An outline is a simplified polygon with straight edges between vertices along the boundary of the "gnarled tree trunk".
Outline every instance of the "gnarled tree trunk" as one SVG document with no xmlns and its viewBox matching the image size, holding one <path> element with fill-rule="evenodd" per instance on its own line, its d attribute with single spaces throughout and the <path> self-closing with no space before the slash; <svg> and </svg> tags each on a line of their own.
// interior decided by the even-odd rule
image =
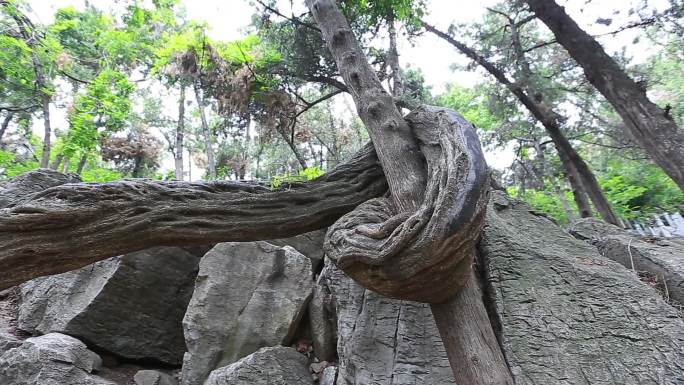
<svg viewBox="0 0 684 385">
<path fill-rule="evenodd" d="M 332 0 L 307 0 L 307 4 L 320 28 L 324 39 L 355 102 L 359 115 L 369 131 L 388 181 L 395 214 L 414 212 L 421 207 L 426 184 L 423 159 L 408 124 L 394 105 L 392 96 L 386 93 L 365 58 L 345 18 Z M 475 289 L 478 283 L 473 274 L 465 278 L 470 289 L 462 290 L 456 297 L 432 306 L 457 382 L 466 384 L 513 384 L 512 379 L 491 326 L 481 298 Z M 357 265 L 356 253 L 363 253 L 352 246 L 347 257 L 338 259 L 337 263 L 357 280 L 361 279 L 363 284 L 381 292 L 398 293 L 398 298 L 414 299 L 410 288 L 394 287 L 391 276 L 399 272 L 379 261 L 369 261 L 370 266 Z M 369 231 L 369 237 L 386 237 L 386 231 L 392 231 L 390 223 L 407 218 L 407 214 L 382 218 L 378 229 L 358 227 L 356 231 Z M 476 215 L 479 196 L 468 203 L 471 216 Z M 465 246 L 465 250 L 454 249 L 454 253 L 469 253 L 471 262 L 475 250 Z M 425 281 L 413 290 L 423 291 L 426 286 L 443 284 Z M 369 267 L 380 262 L 384 267 L 377 270 Z M 453 316 L 463 317 L 460 328 Z M 346 241 L 335 245 L 345 251 Z M 408 262 L 400 259 L 394 262 L 400 266 Z M 438 126 L 443 123 L 431 120 L 430 125 Z M 374 256 L 368 255 L 359 258 L 372 260 Z M 479 232 L 479 227 L 474 225 L 471 232 Z M 465 190 L 472 188 L 465 183 L 461 187 Z M 329 239 L 326 243 L 326 250 L 333 241 Z M 428 161 L 433 154 L 424 154 Z M 429 166 L 429 172 L 434 173 L 433 166 Z M 398 268 L 411 269 L 411 265 Z M 360 238 L 352 243 L 363 242 Z M 418 120 L 417 125 L 426 124 Z M 430 139 L 429 143 L 434 143 L 436 139 Z M 468 151 L 476 151 L 468 146 Z"/>
<path fill-rule="evenodd" d="M 627 132 L 674 181 L 684 190 L 684 131 L 659 107 L 648 99 L 647 95 L 605 51 L 597 41 L 578 26 L 576 22 L 553 0 L 526 0 L 532 11 L 551 29 L 557 40 L 582 67 L 588 79 L 608 100 L 622 118 Z"/>
</svg>

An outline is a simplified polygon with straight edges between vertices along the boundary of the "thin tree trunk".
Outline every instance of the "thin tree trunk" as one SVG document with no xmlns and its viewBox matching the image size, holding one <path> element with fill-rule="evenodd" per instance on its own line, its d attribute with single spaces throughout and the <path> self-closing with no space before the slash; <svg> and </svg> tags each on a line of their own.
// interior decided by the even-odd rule
<svg viewBox="0 0 684 385">
<path fill-rule="evenodd" d="M 175 139 L 174 153 L 175 169 L 175 179 L 182 181 L 184 178 L 183 147 L 184 135 L 185 127 L 184 129 L 185 111 L 185 84 L 180 84 L 180 94 L 178 104 L 179 111 Z"/>
<path fill-rule="evenodd" d="M 568 219 L 570 223 L 575 220 L 575 215 L 566 197 L 564 192 L 560 186 L 547 160 L 542 147 L 538 140 L 534 140 L 534 146 L 538 157 L 542 165 L 542 174 L 547 176 L 552 187 L 558 196 L 561 203 Z"/>
<path fill-rule="evenodd" d="M 482 300 L 484 296 L 475 272 L 471 272 L 471 276 L 466 286 L 453 301 L 443 304 L 432 304 L 431 308 L 442 339 L 446 349 L 449 361 L 459 365 L 452 365 L 457 384 L 477 384 L 500 385 L 513 384 L 506 362 L 493 329 L 486 309 Z"/>
<path fill-rule="evenodd" d="M 366 60 L 346 20 L 333 0 L 307 0 L 306 3 L 321 30 L 322 35 L 355 102 L 359 116 L 368 129 L 387 178 L 392 198 L 399 212 L 413 212 L 421 203 L 426 184 L 426 173 L 417 144 L 406 121 L 394 104 L 394 99 L 385 92 L 375 73 Z M 485 350 L 477 338 L 469 338 L 470 335 L 483 336 L 493 335 L 491 322 L 469 322 L 468 317 L 481 312 L 483 299 L 475 290 L 466 290 L 446 303 L 432 307 L 442 336 L 456 336 L 443 339 L 457 383 L 470 385 L 491 384 L 490 378 L 496 378 L 498 384 L 513 384 L 509 370 L 502 358 L 500 347 L 496 344 Z M 482 362 L 460 361 L 458 357 L 462 351 L 474 352 Z M 462 366 L 483 365 L 489 368 L 491 372 L 486 374 L 476 369 L 462 368 Z M 475 278 L 471 275 L 468 286 L 477 285 Z M 453 317 L 462 317 L 460 322 Z"/>
<path fill-rule="evenodd" d="M 584 190 L 594 203 L 597 210 L 605 221 L 619 226 L 619 222 L 598 184 L 595 177 L 586 163 L 574 149 L 560 129 L 558 122 L 557 114 L 541 102 L 534 101 L 518 82 L 511 82 L 504 72 L 466 45 L 432 26 L 423 22 L 425 28 L 443 39 L 483 67 L 501 83 L 509 89 L 538 121 L 542 123 L 554 144 L 564 165 L 569 181 L 572 187 L 581 217 L 587 215 L 591 216 L 591 212 L 580 191 Z"/>
<path fill-rule="evenodd" d="M 82 155 L 77 166 L 76 173 L 76 174 L 81 175 L 82 172 L 86 164 L 87 160 L 87 155 L 83 154 L 85 155 Z"/>
<path fill-rule="evenodd" d="M 209 128 L 205 112 L 205 102 L 198 84 L 195 82 L 194 90 L 199 109 L 199 115 L 200 113 L 202 131 L 207 159 L 209 180 L 216 180 L 216 167 L 213 150 L 213 145 Z"/>
<path fill-rule="evenodd" d="M 287 144 L 288 145 L 295 156 L 302 169 L 306 169 L 307 167 L 306 159 L 303 157 L 297 148 L 296 145 L 286 133 L 280 128 L 277 129 L 277 130 L 283 139 Z"/>
<path fill-rule="evenodd" d="M 192 155 L 189 148 L 188 149 L 188 180 L 190 181 L 194 180 L 192 178 Z"/>
<path fill-rule="evenodd" d="M 597 41 L 578 26 L 576 22 L 554 0 L 525 0 L 531 9 L 549 28 L 554 34 L 557 40 L 584 70 L 586 77 L 608 100 L 622 118 L 627 132 L 674 181 L 684 190 L 684 131 L 659 107 L 648 99 L 646 94 L 605 51 Z"/>
<path fill-rule="evenodd" d="M 58 170 L 59 167 L 64 157 L 64 155 L 60 153 L 55 158 L 51 166 L 49 167 L 53 170 Z"/>
<path fill-rule="evenodd" d="M 51 146 L 51 127 L 49 106 L 50 104 L 50 95 L 43 95 L 43 112 L 44 126 L 43 147 L 43 151 L 41 160 L 40 165 L 41 168 L 47 168 L 49 163 L 50 158 Z"/>
<path fill-rule="evenodd" d="M 70 159 L 68 156 L 65 156 L 63 162 L 62 171 L 60 172 L 65 173 L 69 173 Z"/>
<path fill-rule="evenodd" d="M 2 139 L 10 124 L 13 117 L 13 112 L 9 111 L 3 120 L 1 125 L 0 126 L 0 141 L 2 141 Z"/>
<path fill-rule="evenodd" d="M 396 98 L 400 98 L 403 94 L 403 79 L 402 77 L 397 46 L 396 31 L 394 15 L 390 15 L 388 19 L 389 41 L 389 49 L 387 59 L 392 73 L 391 75 L 393 80 L 392 95 Z"/>
</svg>

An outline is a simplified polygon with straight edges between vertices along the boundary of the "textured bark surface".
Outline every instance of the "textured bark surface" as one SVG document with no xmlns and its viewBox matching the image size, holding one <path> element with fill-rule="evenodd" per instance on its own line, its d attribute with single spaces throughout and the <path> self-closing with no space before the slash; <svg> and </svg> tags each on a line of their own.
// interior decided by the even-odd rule
<svg viewBox="0 0 684 385">
<path fill-rule="evenodd" d="M 588 80 L 599 90 L 614 107 L 625 123 L 626 131 L 679 186 L 684 190 L 684 132 L 672 119 L 667 117 L 665 111 L 649 100 L 645 92 L 638 86 L 596 40 L 579 27 L 554 0 L 525 0 L 531 9 L 549 28 L 554 34 L 556 39 L 583 68 Z"/>
<path fill-rule="evenodd" d="M 377 198 L 366 202 L 344 216 L 329 228 L 324 249 L 333 262 L 363 286 L 384 295 L 400 299 L 431 303 L 441 303 L 453 298 L 469 279 L 475 248 L 483 223 L 487 192 L 488 174 L 478 139 L 471 124 L 451 110 L 434 107 L 420 107 L 406 117 L 418 139 L 421 150 L 426 158 L 429 175 L 424 200 L 414 213 L 397 215 L 388 198 Z"/>
<path fill-rule="evenodd" d="M 100 184 L 77 183 L 53 187 L 34 194 L 22 194 L 16 183 L 11 183 L 0 190 L 0 198 L 13 201 L 0 210 L 0 291 L 36 277 L 69 271 L 106 258 L 155 246 L 182 246 L 203 245 L 224 241 L 247 241 L 291 236 L 328 226 L 343 214 L 369 199 L 382 195 L 388 188 L 373 149 L 369 146 L 360 151 L 355 157 L 324 176 L 308 183 L 289 186 L 277 191 L 258 185 L 228 182 L 195 183 L 131 180 Z"/>
<path fill-rule="evenodd" d="M 508 367 L 492 327 L 482 328 L 482 324 L 490 325 L 490 321 L 485 307 L 482 300 L 483 294 L 478 280 L 473 271 L 472 276 L 465 288 L 454 298 L 453 303 L 431 305 L 434 317 L 445 345 L 454 347 L 446 351 L 451 362 L 460 362 L 455 371 L 455 377 L 460 379 L 475 378 L 479 379 L 478 384 L 501 385 L 514 385 L 510 372 L 502 369 Z M 480 329 L 480 333 L 463 333 L 462 330 L 474 331 Z M 462 311 L 468 311 L 465 315 Z"/>
<path fill-rule="evenodd" d="M 488 280 L 490 284 L 486 291 L 495 304 L 504 352 L 517 384 L 556 384 L 563 385 L 620 384 L 671 385 L 684 383 L 684 322 L 674 308 L 665 303 L 659 293 L 643 283 L 624 267 L 600 255 L 594 247 L 571 236 L 521 202 L 512 200 L 500 192 L 493 192 L 480 250 L 487 262 Z"/>
<path fill-rule="evenodd" d="M 317 23 L 349 91 L 354 100 L 359 116 L 365 125 L 374 144 L 388 182 L 396 212 L 411 212 L 421 204 L 426 183 L 426 172 L 418 146 L 409 126 L 395 105 L 393 97 L 384 90 L 375 72 L 368 62 L 344 16 L 333 0 L 306 0 L 307 5 Z"/>
</svg>

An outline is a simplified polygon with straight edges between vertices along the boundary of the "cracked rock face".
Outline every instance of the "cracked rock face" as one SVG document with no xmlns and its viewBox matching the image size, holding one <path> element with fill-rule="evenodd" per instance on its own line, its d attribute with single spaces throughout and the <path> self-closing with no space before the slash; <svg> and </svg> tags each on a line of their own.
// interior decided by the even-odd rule
<svg viewBox="0 0 684 385">
<path fill-rule="evenodd" d="M 117 385 L 109 381 L 92 374 L 101 364 L 100 358 L 86 347 L 83 343 L 70 336 L 56 333 L 52 333 L 39 337 L 29 338 L 20 346 L 9 350 L 0 357 L 0 384 L 15 385 Z"/>
<path fill-rule="evenodd" d="M 284 347 L 263 348 L 233 364 L 214 370 L 204 385 L 314 385 L 312 377 L 308 369 L 307 358 L 292 348 Z"/>
<path fill-rule="evenodd" d="M 492 204 L 488 209 L 486 225 L 480 247 L 487 261 L 490 289 L 499 319 L 504 352 L 517 384 L 551 384 L 568 385 L 623 384 L 672 385 L 684 383 L 684 322 L 673 308 L 666 303 L 657 292 L 643 283 L 632 273 L 619 264 L 599 254 L 596 248 L 567 234 L 547 219 L 535 214 L 527 205 L 510 199 L 499 192 L 493 192 Z"/>
<path fill-rule="evenodd" d="M 673 240 L 659 240 L 651 242 L 645 240 L 637 235 L 631 234 L 615 226 L 593 218 L 584 218 L 573 223 L 569 231 L 574 236 L 579 239 L 584 240 L 597 247 L 602 255 L 621 264 L 627 268 L 649 273 L 659 283 L 665 282 L 667 295 L 673 300 L 684 305 L 684 244 Z"/>
<path fill-rule="evenodd" d="M 412 385 L 423 384 L 446 385 L 455 384 L 450 366 L 429 305 L 390 299 L 364 289 L 348 277 L 328 260 L 320 280 L 332 294 L 337 315 L 339 369 L 336 385 Z"/>
<path fill-rule="evenodd" d="M 313 289 L 311 263 L 309 259 L 291 247 L 278 247 L 265 242 L 246 242 L 242 243 L 222 243 L 217 245 L 202 258 L 193 296 L 183 322 L 187 351 L 183 362 L 182 383 L 186 385 L 202 384 L 212 370 L 231 364 L 263 347 L 289 344 L 304 314 Z"/>
<path fill-rule="evenodd" d="M 19 328 L 30 333 L 41 333 L 59 332 L 75 336 L 109 352 L 132 359 L 152 359 L 166 364 L 177 365 L 181 363 L 185 347 L 181 322 L 192 292 L 192 285 L 198 268 L 199 258 L 182 249 L 174 247 L 158 247 L 117 257 L 111 258 L 77 270 L 57 275 L 35 279 L 21 286 L 21 304 L 19 314 Z"/>
</svg>

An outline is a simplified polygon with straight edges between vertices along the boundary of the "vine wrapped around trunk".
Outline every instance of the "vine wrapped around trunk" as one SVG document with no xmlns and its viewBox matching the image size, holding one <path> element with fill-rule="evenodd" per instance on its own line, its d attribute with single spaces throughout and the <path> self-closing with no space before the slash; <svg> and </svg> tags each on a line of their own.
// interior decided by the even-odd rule
<svg viewBox="0 0 684 385">
<path fill-rule="evenodd" d="M 442 108 L 423 106 L 406 116 L 427 163 L 428 180 L 423 201 L 415 212 L 400 212 L 389 197 L 371 199 L 338 220 L 328 231 L 325 247 L 326 254 L 346 273 L 366 287 L 389 297 L 431 303 L 441 303 L 451 298 L 464 287 L 470 275 L 476 243 L 482 228 L 486 204 L 488 173 L 479 141 L 472 126 L 454 111 Z"/>
</svg>

